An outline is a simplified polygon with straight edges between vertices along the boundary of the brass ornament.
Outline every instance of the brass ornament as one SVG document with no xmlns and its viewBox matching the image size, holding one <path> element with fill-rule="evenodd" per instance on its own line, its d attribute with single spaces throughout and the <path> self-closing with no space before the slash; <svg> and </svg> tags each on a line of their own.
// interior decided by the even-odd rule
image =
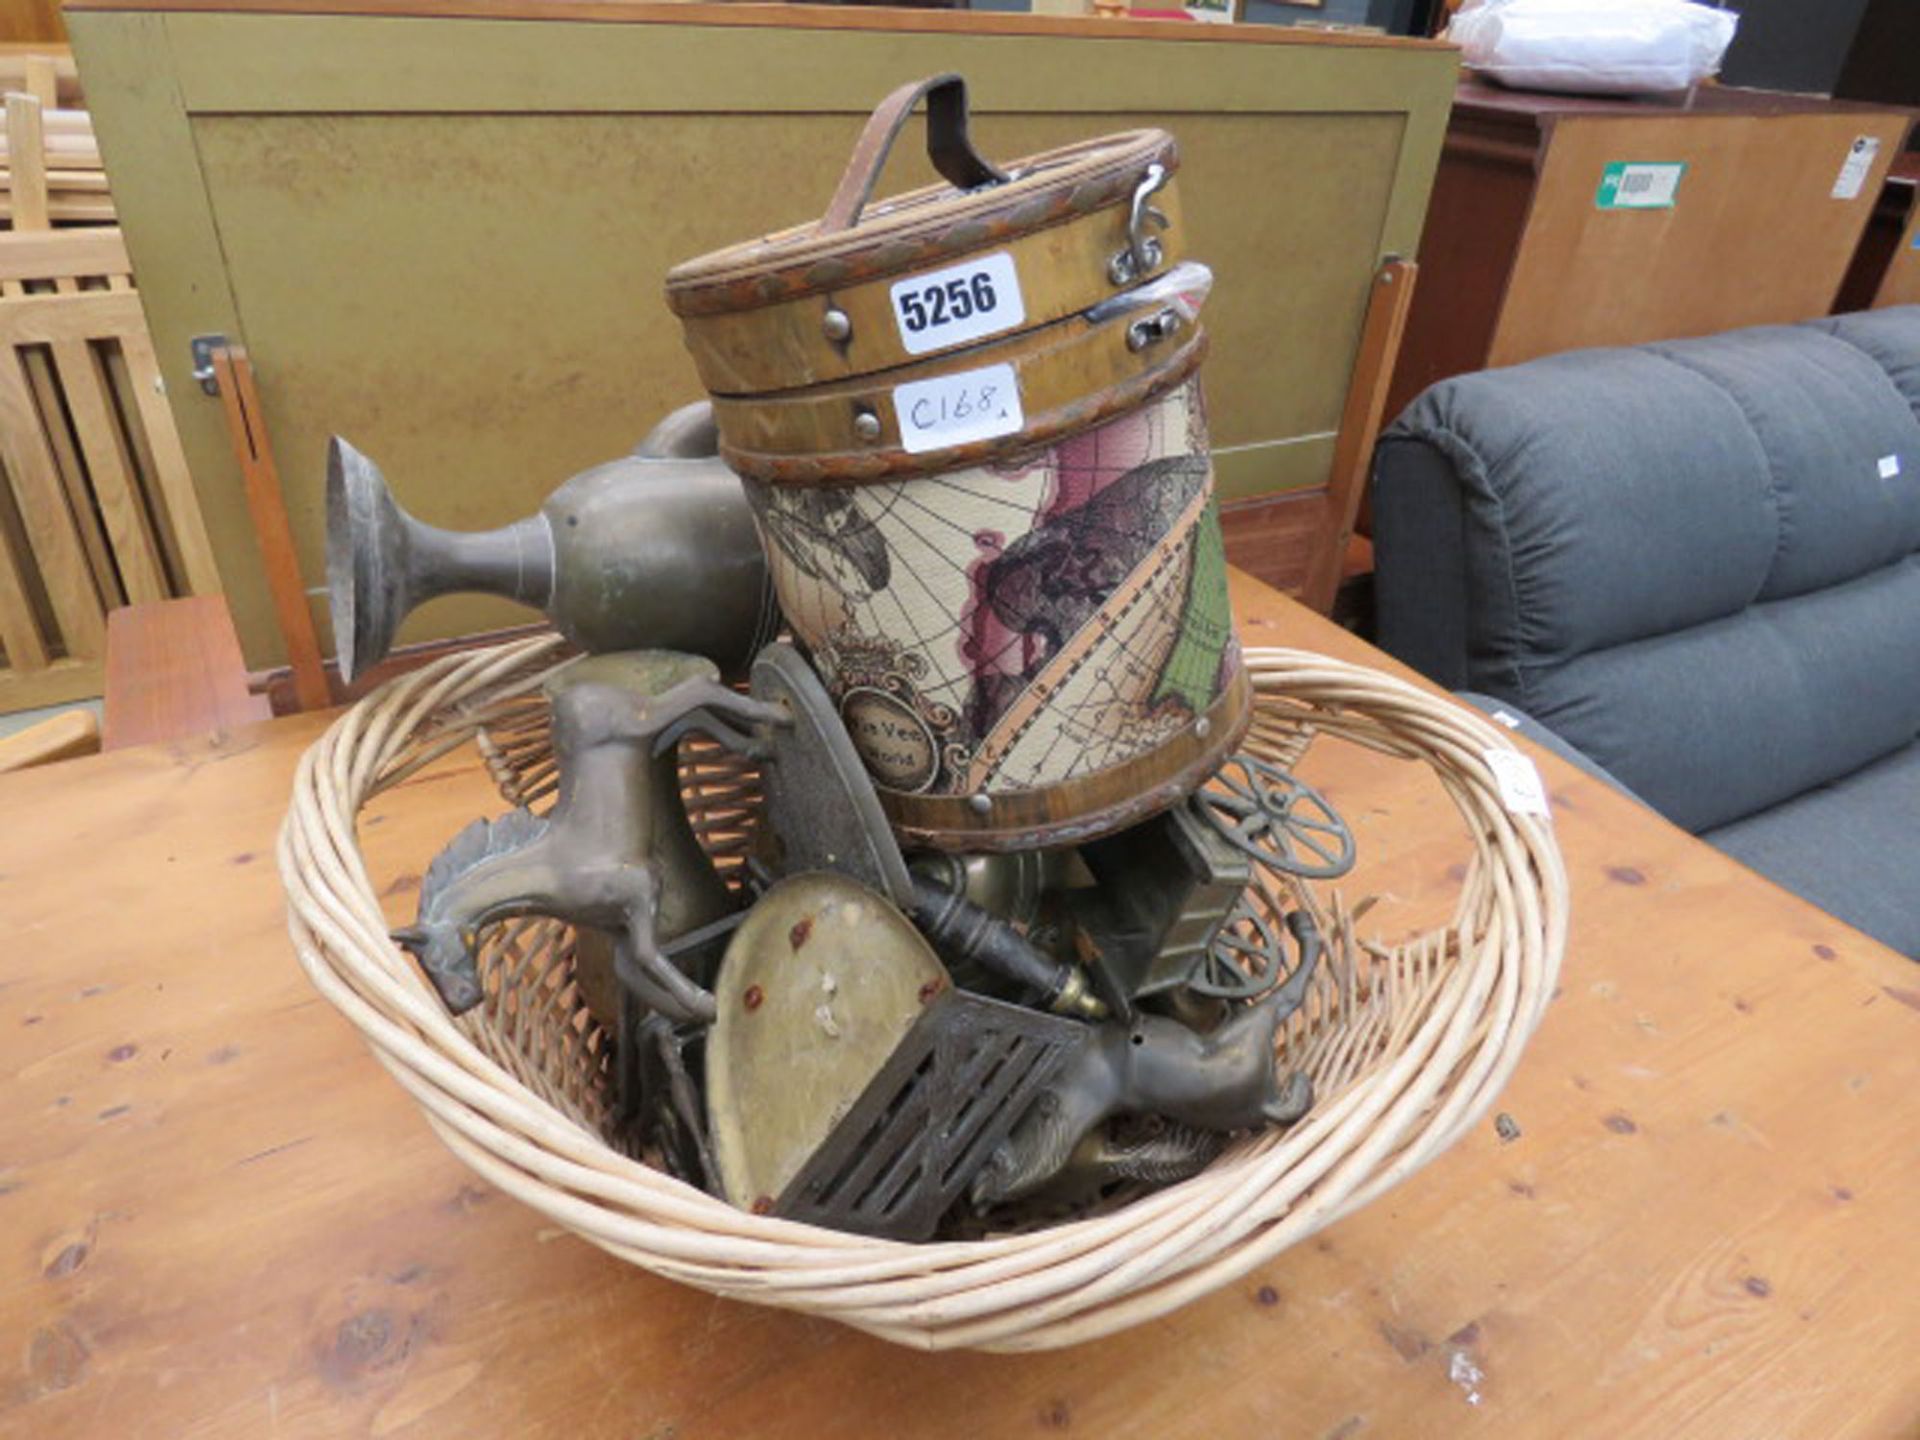
<svg viewBox="0 0 1920 1440">
<path fill-rule="evenodd" d="M 414 954 L 450 1009 L 460 1014 L 482 998 L 473 955 L 480 927 L 514 916 L 540 913 L 606 932 L 614 937 L 614 969 L 624 987 L 672 1020 L 711 1020 L 712 995 L 664 958 L 660 942 L 717 919 L 732 904 L 685 819 L 671 746 L 676 735 L 694 729 L 746 750 L 755 743 L 734 725 L 784 725 L 785 714 L 720 685 L 716 666 L 704 658 L 660 651 L 588 657 L 560 671 L 548 684 L 560 778 L 559 797 L 550 815 L 541 818 L 524 809 L 471 825 L 436 858 L 423 879 L 417 921 L 394 938 Z"/>
<path fill-rule="evenodd" d="M 704 400 L 667 416 L 630 456 L 579 473 L 554 491 L 536 514 L 491 532 L 451 532 L 427 525 L 400 508 L 378 466 L 340 436 L 330 444 L 327 487 L 327 565 L 329 604 L 342 673 L 350 681 L 385 658 L 404 618 L 418 605 L 438 595 L 463 592 L 493 593 L 540 609 L 576 646 L 596 652 L 659 648 L 693 651 L 735 674 L 778 629 L 780 619 L 738 478 L 719 460 L 710 407 Z"/>
<path fill-rule="evenodd" d="M 715 988 L 716 1014 L 709 1041 L 707 1088 L 713 1142 L 723 1193 L 736 1205 L 770 1211 L 922 1016 L 929 1000 L 948 986 L 946 974 L 928 943 L 879 894 L 844 876 L 822 871 L 780 881 L 760 899 L 729 943 Z"/>
</svg>

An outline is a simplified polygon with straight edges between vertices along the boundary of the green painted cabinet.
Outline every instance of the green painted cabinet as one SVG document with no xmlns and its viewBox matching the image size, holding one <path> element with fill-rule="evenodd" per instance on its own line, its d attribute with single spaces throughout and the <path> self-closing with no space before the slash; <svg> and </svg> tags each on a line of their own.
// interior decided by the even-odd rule
<svg viewBox="0 0 1920 1440">
<path fill-rule="evenodd" d="M 1428 42 L 1149 22 L 1086 22 L 1017 15 L 607 3 L 541 5 L 514 19 L 502 4 L 299 3 L 214 7 L 201 0 L 81 1 L 69 21 L 145 304 L 250 662 L 276 663 L 279 649 L 220 407 L 191 380 L 190 337 L 212 332 L 244 339 L 255 364 L 304 572 L 322 623 L 325 439 L 337 430 L 380 462 L 404 505 L 438 525 L 488 527 L 529 512 L 559 480 L 631 447 L 657 417 L 700 393 L 661 287 L 671 263 L 820 213 L 869 106 L 903 79 L 953 68 L 969 77 L 981 149 L 1005 158 L 1143 123 L 1165 125 L 1180 139 L 1190 251 L 1217 270 L 1206 379 L 1222 494 L 1232 500 L 1324 484 L 1374 269 L 1384 255 L 1415 253 L 1456 72 L 1456 52 Z M 504 602 L 456 597 L 425 606 L 401 638 L 431 639 L 528 619 Z M 910 136 L 882 188 L 932 179 Z"/>
</svg>

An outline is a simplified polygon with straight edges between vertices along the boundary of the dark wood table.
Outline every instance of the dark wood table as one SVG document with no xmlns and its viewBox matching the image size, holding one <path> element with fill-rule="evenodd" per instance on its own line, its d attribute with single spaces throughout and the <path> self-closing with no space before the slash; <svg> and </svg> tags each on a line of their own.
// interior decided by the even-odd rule
<svg viewBox="0 0 1920 1440">
<path fill-rule="evenodd" d="M 1913 1436 L 1920 1425 L 1920 970 L 1548 756 L 1542 758 L 1577 906 L 1561 991 L 1500 1106 L 1519 1131 L 1504 1141 L 1491 1122 L 1368 1210 L 1179 1314 L 1080 1350 L 1024 1357 L 913 1354 L 823 1322 L 710 1298 L 627 1267 L 488 1189 L 439 1146 L 412 1105 L 297 970 L 287 941 L 272 848 L 294 764 L 328 716 L 283 720 L 203 741 L 136 748 L 0 779 L 0 1014 L 8 1084 L 0 1117 L 0 1433 L 10 1436 L 405 1436 L 723 1437 L 1116 1435 L 1237 1437 L 1584 1436 L 1719 1440 Z M 1452 893 L 1460 846 L 1446 802 L 1413 766 L 1318 746 L 1307 765 L 1355 825 L 1382 928 L 1408 922 Z M 380 802 L 363 829 L 396 916 L 410 908 L 421 865 L 460 823 L 497 805 L 473 764 L 427 771 Z M 1366 647 L 1271 592 L 1236 582 L 1244 637 L 1368 659 Z"/>
</svg>

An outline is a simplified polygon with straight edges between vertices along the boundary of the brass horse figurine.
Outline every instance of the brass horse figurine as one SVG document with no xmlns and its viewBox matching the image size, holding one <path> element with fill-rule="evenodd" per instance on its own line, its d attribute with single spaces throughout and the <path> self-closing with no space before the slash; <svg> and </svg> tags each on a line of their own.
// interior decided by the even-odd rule
<svg viewBox="0 0 1920 1440">
<path fill-rule="evenodd" d="M 392 937 L 414 955 L 452 1013 L 464 1013 L 484 997 L 476 959 L 479 931 L 493 921 L 530 914 L 551 916 L 612 935 L 615 974 L 636 1000 L 673 1021 L 711 1021 L 714 997 L 662 955 L 661 943 L 723 917 L 733 904 L 687 821 L 678 783 L 675 742 L 695 730 L 738 752 L 762 758 L 767 743 L 753 728 L 791 724 L 785 708 L 748 698 L 721 684 L 717 667 L 706 658 L 669 651 L 637 651 L 582 658 L 548 680 L 559 793 L 550 815 L 540 817 L 523 808 L 467 826 L 434 860 L 423 879 L 417 922 Z"/>
<path fill-rule="evenodd" d="M 1140 1013 L 1131 1023 L 1111 1022 L 1098 1026 L 976 1175 L 970 1188 L 973 1204 L 982 1209 L 1034 1193 L 1059 1179 L 1085 1184 L 1116 1178 L 1149 1178 L 1161 1183 L 1198 1172 L 1219 1150 L 1227 1133 L 1300 1120 L 1314 1103 L 1311 1079 L 1298 1069 L 1281 1076 L 1275 1065 L 1279 1026 L 1303 1004 L 1324 946 L 1316 926 L 1304 911 L 1296 910 L 1285 921 L 1301 952 L 1294 972 L 1262 999 L 1233 1009 L 1211 1031 L 1200 1033 L 1167 1016 Z M 1116 1115 L 1154 1115 L 1173 1125 L 1164 1144 L 1130 1153 L 1107 1142 L 1099 1128 Z"/>
</svg>

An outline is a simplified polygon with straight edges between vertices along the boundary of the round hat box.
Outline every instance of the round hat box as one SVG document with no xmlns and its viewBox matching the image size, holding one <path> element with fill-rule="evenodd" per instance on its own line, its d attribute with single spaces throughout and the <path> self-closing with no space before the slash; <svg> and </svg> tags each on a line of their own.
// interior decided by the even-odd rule
<svg viewBox="0 0 1920 1440">
<path fill-rule="evenodd" d="M 873 113 L 823 219 L 689 261 L 670 272 L 666 293 L 713 400 L 723 456 L 743 477 L 785 616 L 834 698 L 904 844 L 973 852 L 1074 844 L 1132 825 L 1190 793 L 1230 754 L 1246 730 L 1252 698 L 1232 625 L 1198 369 L 1207 343 L 1199 317 L 1210 275 L 1183 255 L 1174 140 L 1157 129 L 1117 134 L 995 167 L 971 147 L 964 84 L 951 74 L 900 88 Z M 868 198 L 894 138 L 919 100 L 927 100 L 929 156 L 948 182 L 874 205 Z"/>
</svg>

